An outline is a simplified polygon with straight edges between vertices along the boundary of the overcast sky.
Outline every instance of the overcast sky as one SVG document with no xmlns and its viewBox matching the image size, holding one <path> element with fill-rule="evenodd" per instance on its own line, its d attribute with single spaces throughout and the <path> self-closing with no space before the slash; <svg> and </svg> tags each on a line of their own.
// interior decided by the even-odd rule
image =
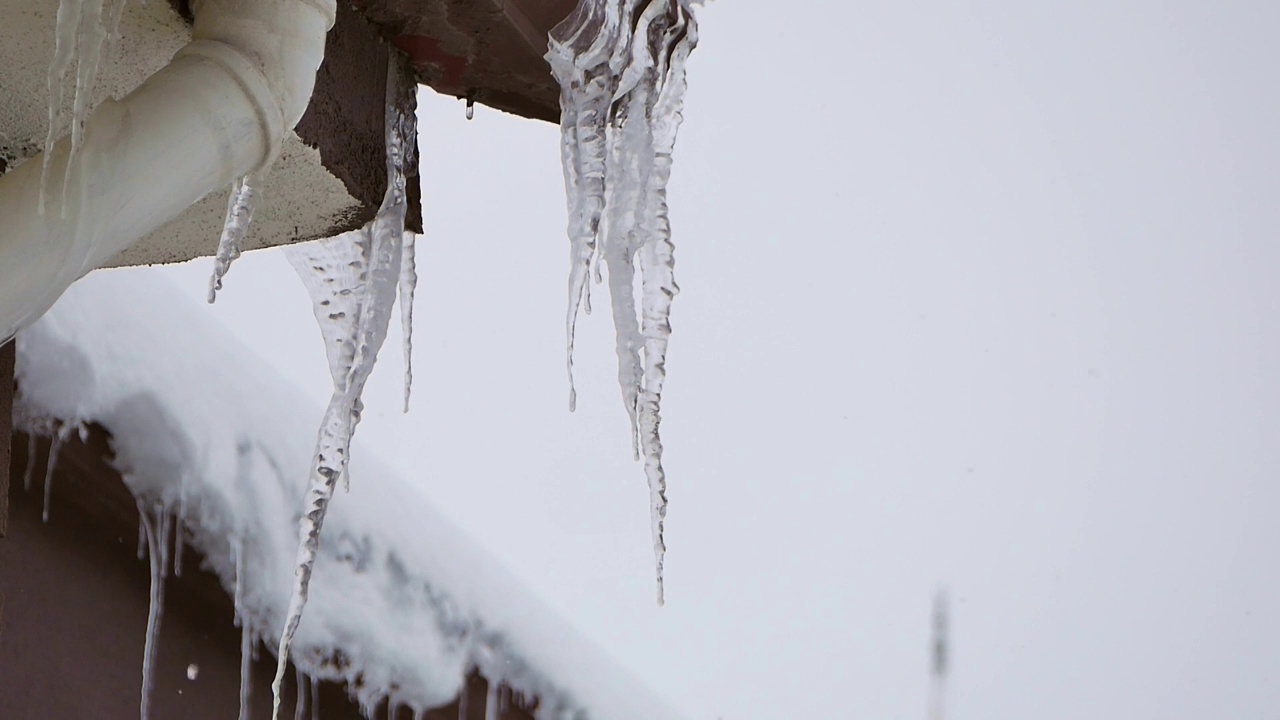
<svg viewBox="0 0 1280 720">
<path fill-rule="evenodd" d="M 704 9 L 671 188 L 678 279 L 663 426 L 669 482 L 667 608 L 655 608 L 643 469 L 632 461 L 607 311 L 580 322 L 578 413 L 568 414 L 563 351 L 568 249 L 556 127 L 480 109 L 468 123 L 461 102 L 424 92 L 420 117 L 426 236 L 420 245 L 413 412 L 401 416 L 399 338 L 394 328 L 368 391 L 360 441 L 422 484 L 440 506 L 568 619 L 692 719 L 924 718 L 927 691 L 929 608 L 934 589 L 945 585 L 954 600 L 950 719 L 1276 718 L 1280 708 L 1280 225 L 1280 3 L 1257 1 L 885 2 L 722 0 Z M 318 331 L 302 286 L 278 251 L 242 257 L 211 311 L 321 403 L 331 386 Z M 210 260 L 163 270 L 202 299 Z M 359 477 L 336 502 L 358 502 Z"/>
</svg>

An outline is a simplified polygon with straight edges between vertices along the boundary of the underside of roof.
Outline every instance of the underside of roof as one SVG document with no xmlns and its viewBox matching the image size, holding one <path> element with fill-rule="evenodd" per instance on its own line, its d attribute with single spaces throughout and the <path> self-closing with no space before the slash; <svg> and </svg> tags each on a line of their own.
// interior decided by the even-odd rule
<svg viewBox="0 0 1280 720">
<path fill-rule="evenodd" d="M 572 12 L 577 0 L 354 0 L 356 8 L 380 27 L 384 35 L 409 56 L 421 82 L 444 94 L 463 98 L 526 117 L 555 122 L 559 119 L 559 90 L 544 59 L 550 30 Z"/>
<path fill-rule="evenodd" d="M 386 186 L 383 117 L 388 54 L 393 46 L 401 51 L 414 71 L 404 74 L 441 92 L 526 117 L 555 122 L 559 118 L 558 90 L 544 58 L 549 30 L 573 10 L 576 0 L 355 0 L 354 4 L 344 0 L 337 3 L 337 22 L 330 33 L 310 106 L 260 189 L 261 200 L 243 251 L 333 236 L 363 226 L 375 215 Z M 54 28 L 60 0 L 0 0 L 0 143 L 0 175 L 41 151 L 49 123 L 48 71 L 55 47 Z M 126 1 L 117 42 L 107 42 L 92 103 L 125 96 L 165 64 L 190 40 L 190 9 L 188 0 L 143 3 L 136 0 Z M 214 254 L 226 209 L 226 193 L 213 193 L 108 263 L 113 266 L 176 262 Z M 410 177 L 408 229 L 422 232 L 418 180 Z M 62 117 L 67 117 L 72 98 L 66 96 L 61 104 Z"/>
</svg>

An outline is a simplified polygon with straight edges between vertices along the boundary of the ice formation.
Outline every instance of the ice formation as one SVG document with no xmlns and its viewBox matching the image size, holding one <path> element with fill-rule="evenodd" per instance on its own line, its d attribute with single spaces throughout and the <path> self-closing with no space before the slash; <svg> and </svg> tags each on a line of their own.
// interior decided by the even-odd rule
<svg viewBox="0 0 1280 720">
<path fill-rule="evenodd" d="M 64 185 L 82 143 L 85 122 L 91 109 L 91 103 L 103 52 L 104 42 L 115 38 L 126 0 L 115 0 L 110 13 L 104 22 L 104 0 L 61 0 L 55 19 L 55 47 L 47 78 L 49 95 L 48 124 L 44 150 L 42 184 L 38 210 L 44 212 L 45 190 L 50 179 L 48 175 L 53 155 L 53 148 L 62 128 L 61 111 L 66 93 L 66 77 L 74 61 L 76 67 L 71 122 L 71 148 Z"/>
<path fill-rule="evenodd" d="M 294 720 L 305 720 L 306 716 L 306 701 L 308 697 L 307 688 L 307 676 L 299 669 L 295 668 L 295 686 L 296 690 L 295 705 L 295 713 Z"/>
<path fill-rule="evenodd" d="M 672 300 L 678 291 L 673 274 L 674 262 L 666 193 L 686 85 L 684 64 L 697 42 L 697 26 L 691 0 L 581 0 L 574 13 L 552 31 L 547 58 L 561 87 L 562 156 L 569 213 L 570 262 L 567 349 L 571 411 L 577 403 L 572 374 L 574 337 L 579 306 L 590 312 L 589 280 L 594 262 L 597 282 L 601 258 L 608 268 L 621 393 L 631 422 L 634 452 L 643 456 L 651 503 L 651 520 L 656 566 L 658 604 L 663 604 L 664 524 L 667 503 L 659 425 Z M 638 264 L 641 306 L 636 308 L 634 282 Z"/>
<path fill-rule="evenodd" d="M 416 125 L 412 98 L 404 99 L 397 58 L 389 61 L 386 118 L 386 151 L 387 189 L 377 214 L 366 227 L 331 239 L 287 247 L 286 254 L 310 294 L 325 343 L 334 389 L 320 428 L 299 531 L 296 575 L 289 607 L 279 644 L 277 672 L 273 684 L 273 720 L 279 715 L 282 685 L 289 657 L 290 644 L 306 604 L 325 515 L 338 479 L 347 477 L 351 440 L 363 409 L 361 395 L 386 335 L 396 295 L 411 301 L 414 272 L 402 273 L 407 205 L 406 161 L 412 161 L 416 144 Z"/>
<path fill-rule="evenodd" d="M 414 294 L 418 278 L 416 272 L 416 235 L 410 231 L 405 231 L 402 243 L 401 263 L 398 290 L 398 301 L 401 313 L 402 349 L 404 368 L 404 398 L 403 411 L 408 414 L 412 384 L 412 325 Z"/>
<path fill-rule="evenodd" d="M 497 682 L 491 681 L 488 686 L 487 690 L 485 710 L 485 720 L 498 720 L 498 690 L 499 686 Z"/>
<path fill-rule="evenodd" d="M 43 499 L 42 522 L 49 523 L 53 479 L 57 462 L 62 446 L 76 427 L 71 423 L 63 423 L 52 437 L 46 463 L 46 470 L 43 489 L 44 493 Z"/>
<path fill-rule="evenodd" d="M 167 577 L 169 537 L 172 526 L 172 516 L 161 503 L 148 503 L 139 498 L 138 507 L 140 522 L 145 532 L 150 568 L 150 601 L 144 647 L 140 709 L 141 720 L 148 720 L 150 713 L 151 694 L 158 637 L 163 611 L 165 581 Z"/>
<path fill-rule="evenodd" d="M 235 576 L 235 586 L 233 594 L 233 606 L 234 610 L 233 623 L 241 629 L 239 720 L 248 720 L 251 691 L 251 670 L 254 645 L 254 636 L 244 608 L 243 594 L 246 582 L 245 577 L 245 542 L 243 537 L 238 537 L 232 545 Z M 239 471 L 243 471 L 246 459 L 246 445 L 242 440 L 238 445 Z"/>
<path fill-rule="evenodd" d="M 25 492 L 30 492 L 34 477 L 34 462 L 28 460 L 24 473 L 24 478 L 23 483 Z M 27 458 L 34 458 L 38 448 L 38 439 L 35 433 L 29 431 L 28 443 Z"/>
<path fill-rule="evenodd" d="M 211 274 L 207 298 L 208 302 L 212 304 L 216 301 L 216 293 L 222 289 L 223 279 L 229 270 L 230 266 L 241 254 L 241 246 L 248 232 L 257 203 L 261 177 L 255 173 L 239 179 L 233 186 L 230 194 L 222 232 L 219 241 L 214 260 L 214 268 Z"/>
</svg>

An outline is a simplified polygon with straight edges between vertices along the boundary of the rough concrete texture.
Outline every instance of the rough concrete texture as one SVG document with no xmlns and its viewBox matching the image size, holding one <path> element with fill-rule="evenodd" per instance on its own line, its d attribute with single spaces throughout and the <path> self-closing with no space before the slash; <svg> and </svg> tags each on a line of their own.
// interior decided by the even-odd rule
<svg viewBox="0 0 1280 720">
<path fill-rule="evenodd" d="M 307 110 L 296 129 L 297 135 L 309 146 L 318 149 L 324 166 L 342 181 L 348 193 L 364 205 L 364 212 L 352 219 L 351 229 L 363 225 L 379 207 L 386 187 L 386 169 L 384 151 L 384 133 L 386 94 L 386 71 L 390 49 L 381 39 L 377 28 L 357 13 L 345 2 L 339 2 L 336 25 L 327 38 L 324 62 L 317 74 L 315 91 Z M 409 179 L 407 227 L 416 232 L 422 232 L 420 187 L 415 175 Z M 416 92 L 402 86 L 397 104 L 404 113 L 416 113 Z M 401 66 L 400 77 L 415 89 L 412 72 L 398 52 L 396 57 Z"/>
<path fill-rule="evenodd" d="M 320 71 L 315 102 L 332 106 L 348 104 L 342 95 L 364 86 L 359 103 L 369 94 L 377 96 L 376 111 L 307 119 L 306 131 L 290 135 L 262 190 L 262 200 L 243 250 L 327 237 L 364 224 L 375 212 L 384 189 L 382 98 L 385 86 L 385 42 L 341 2 L 340 24 L 329 36 L 330 47 L 339 46 Z M 48 122 L 49 93 L 45 81 L 54 46 L 55 17 L 60 0 L 0 0 L 0 107 L 0 174 L 41 151 Z M 121 39 L 103 59 L 94 100 L 123 97 L 163 65 L 190 39 L 190 28 L 181 13 L 183 3 L 129 2 L 121 22 Z M 214 254 L 226 207 L 227 189 L 210 195 L 108 263 L 114 266 L 176 262 Z M 383 55 L 380 64 L 365 64 L 371 50 L 361 44 L 375 46 Z M 416 208 L 410 219 L 410 229 L 422 229 Z M 411 199 L 419 197 L 416 179 L 410 182 Z M 73 98 L 63 97 L 64 118 Z M 324 82 L 324 77 L 341 78 L 341 82 Z"/>
</svg>

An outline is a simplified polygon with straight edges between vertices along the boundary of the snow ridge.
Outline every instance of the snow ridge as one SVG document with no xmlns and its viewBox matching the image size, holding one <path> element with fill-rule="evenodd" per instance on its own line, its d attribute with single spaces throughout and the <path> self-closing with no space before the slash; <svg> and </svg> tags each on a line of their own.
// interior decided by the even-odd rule
<svg viewBox="0 0 1280 720">
<path fill-rule="evenodd" d="M 618 361 L 618 377 L 625 408 L 631 421 L 633 453 L 643 460 L 649 490 L 659 606 L 664 603 L 663 570 L 665 551 L 666 482 L 659 429 L 672 300 L 677 293 L 667 198 L 667 187 L 686 86 L 685 64 L 697 41 L 697 26 L 691 0 L 581 0 L 575 12 L 552 31 L 547 58 L 561 87 L 562 155 L 569 215 L 570 259 L 567 360 L 570 383 L 570 411 L 577 405 L 573 381 L 573 348 L 578 307 L 590 312 L 589 278 L 594 262 L 596 281 L 600 281 L 599 259 L 607 265 Z M 634 300 L 637 265 L 640 278 L 640 308 Z"/>
</svg>

